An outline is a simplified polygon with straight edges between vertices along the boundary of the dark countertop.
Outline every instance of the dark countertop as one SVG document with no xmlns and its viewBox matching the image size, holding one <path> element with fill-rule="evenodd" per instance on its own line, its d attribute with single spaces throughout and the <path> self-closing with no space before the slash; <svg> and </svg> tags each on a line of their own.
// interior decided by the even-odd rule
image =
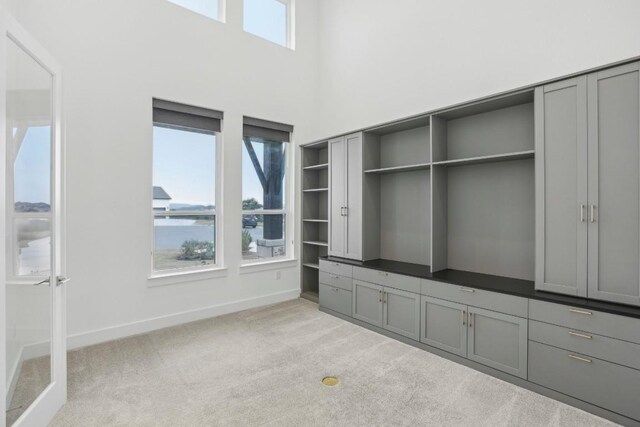
<svg viewBox="0 0 640 427">
<path fill-rule="evenodd" d="M 320 257 L 323 259 L 365 268 L 410 276 L 425 279 L 506 294 L 537 300 L 594 310 L 640 319 L 640 307 L 625 305 L 554 293 L 535 290 L 534 281 L 449 269 L 431 273 L 430 266 L 383 259 L 378 259 L 367 261 L 358 261 L 335 257 Z"/>
</svg>

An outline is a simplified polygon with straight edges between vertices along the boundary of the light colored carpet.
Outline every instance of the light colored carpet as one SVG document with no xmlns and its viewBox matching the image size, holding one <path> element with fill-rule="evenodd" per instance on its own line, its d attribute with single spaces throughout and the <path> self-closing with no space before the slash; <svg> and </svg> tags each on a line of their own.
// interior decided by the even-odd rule
<svg viewBox="0 0 640 427">
<path fill-rule="evenodd" d="M 69 352 L 69 401 L 52 423 L 56 426 L 324 426 L 408 426 L 423 425 L 446 426 L 609 426 L 613 424 L 584 412 L 320 312 L 314 304 L 301 299 L 176 327 Z M 322 386 L 321 379 L 327 375 L 338 375 L 341 383 L 335 387 Z"/>
</svg>

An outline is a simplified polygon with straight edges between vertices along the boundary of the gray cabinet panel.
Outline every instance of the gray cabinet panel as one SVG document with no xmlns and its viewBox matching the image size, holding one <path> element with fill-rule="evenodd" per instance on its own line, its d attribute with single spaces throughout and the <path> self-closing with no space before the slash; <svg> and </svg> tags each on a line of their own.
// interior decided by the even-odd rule
<svg viewBox="0 0 640 427">
<path fill-rule="evenodd" d="M 595 334 L 531 320 L 529 323 L 529 340 L 535 341 L 583 354 L 640 370 L 640 345 Z"/>
<path fill-rule="evenodd" d="M 383 291 L 383 328 L 388 330 L 418 341 L 420 337 L 419 335 L 420 317 L 420 295 L 413 293 L 385 287 Z"/>
<path fill-rule="evenodd" d="M 536 300 L 530 300 L 529 307 L 529 318 L 535 320 L 562 326 L 578 330 L 590 332 L 601 335 L 624 340 L 640 344 L 640 319 L 628 317 L 558 304 L 545 302 Z"/>
<path fill-rule="evenodd" d="M 634 419 L 640 420 L 640 371 L 621 366 L 616 364 L 531 341 L 529 345 L 529 381 L 602 407 Z"/>
<path fill-rule="evenodd" d="M 420 293 L 420 279 L 418 278 L 365 268 L 359 267 L 354 267 L 353 271 L 354 277 L 356 279 L 378 284 L 415 293 Z"/>
<path fill-rule="evenodd" d="M 345 206 L 346 238 L 346 243 L 344 257 L 360 260 L 362 259 L 362 220 L 363 216 L 362 207 L 362 187 L 363 179 L 362 150 L 362 134 L 358 133 L 345 137 L 346 151 L 346 202 Z"/>
<path fill-rule="evenodd" d="M 352 311 L 353 317 L 359 320 L 381 327 L 383 326 L 383 310 L 382 297 L 383 287 L 378 285 L 368 283 L 354 280 L 353 285 L 353 290 L 352 301 L 353 306 Z"/>
<path fill-rule="evenodd" d="M 640 71 L 638 62 L 589 75 L 588 85 L 589 125 L 589 271 L 589 297 L 623 303 L 640 305 L 640 88 Z"/>
<path fill-rule="evenodd" d="M 536 142 L 536 267 L 535 281 L 537 289 L 581 296 L 587 296 L 587 227 L 586 216 L 587 194 L 587 145 L 586 76 L 572 79 L 537 88 L 535 92 Z"/>
<path fill-rule="evenodd" d="M 527 378 L 527 319 L 512 316 L 481 309 L 469 307 L 468 327 L 469 325 L 467 358 L 522 378 Z"/>
<path fill-rule="evenodd" d="M 456 354 L 463 357 L 467 356 L 467 328 L 466 324 L 467 312 L 467 306 L 465 305 L 426 296 L 421 296 L 421 332 L 420 341 L 425 344 Z"/>
<path fill-rule="evenodd" d="M 334 256 L 344 257 L 345 249 L 345 225 L 344 208 L 346 205 L 346 185 L 345 181 L 346 167 L 345 142 L 344 137 L 340 137 L 328 141 L 329 155 L 329 229 L 328 254 Z"/>
<path fill-rule="evenodd" d="M 339 288 L 320 283 L 319 286 L 319 305 L 329 309 L 348 316 L 352 316 L 352 292 Z"/>
<path fill-rule="evenodd" d="M 522 317 L 527 317 L 528 313 L 528 299 L 514 296 L 477 289 L 469 288 L 462 286 L 422 279 L 421 294 L 434 297 L 491 310 Z"/>
<path fill-rule="evenodd" d="M 325 260 L 320 260 L 319 263 L 320 271 L 338 275 L 346 277 L 353 277 L 353 266 L 337 262 Z"/>
<path fill-rule="evenodd" d="M 319 271 L 319 282 L 335 287 L 337 287 L 348 291 L 352 291 L 352 279 L 349 277 L 342 276 L 335 274 Z"/>
</svg>

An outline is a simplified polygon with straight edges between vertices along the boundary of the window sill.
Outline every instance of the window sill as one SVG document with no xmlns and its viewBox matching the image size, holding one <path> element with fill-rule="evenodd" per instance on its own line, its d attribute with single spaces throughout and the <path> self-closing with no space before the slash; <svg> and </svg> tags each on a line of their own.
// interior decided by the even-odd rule
<svg viewBox="0 0 640 427">
<path fill-rule="evenodd" d="M 268 261 L 262 261 L 242 264 L 239 268 L 239 273 L 244 274 L 277 269 L 290 268 L 296 267 L 298 264 L 298 260 L 295 258 L 283 258 L 285 259 L 280 259 Z"/>
<path fill-rule="evenodd" d="M 192 282 L 216 278 L 225 277 L 227 276 L 228 269 L 225 267 L 216 267 L 205 270 L 200 270 L 184 271 L 165 273 L 159 273 L 151 275 L 148 279 L 147 287 L 158 287 Z"/>
</svg>

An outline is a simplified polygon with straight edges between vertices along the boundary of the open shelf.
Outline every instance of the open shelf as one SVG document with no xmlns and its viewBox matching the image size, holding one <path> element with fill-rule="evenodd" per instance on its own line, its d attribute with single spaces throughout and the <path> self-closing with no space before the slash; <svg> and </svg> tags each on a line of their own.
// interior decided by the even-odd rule
<svg viewBox="0 0 640 427">
<path fill-rule="evenodd" d="M 316 303 L 320 302 L 319 301 L 319 296 L 318 292 L 309 291 L 305 291 L 301 293 L 300 297 Z"/>
<path fill-rule="evenodd" d="M 304 244 L 318 246 L 328 247 L 328 242 L 324 241 L 303 241 Z"/>
<path fill-rule="evenodd" d="M 303 263 L 303 266 L 319 270 L 319 264 L 311 263 Z"/>
<path fill-rule="evenodd" d="M 328 190 L 328 188 L 311 188 L 313 189 L 308 189 L 302 190 L 307 193 L 320 192 L 327 192 Z"/>
<path fill-rule="evenodd" d="M 304 222 L 317 223 L 328 223 L 328 220 L 326 219 L 303 219 Z"/>
<path fill-rule="evenodd" d="M 420 164 L 409 165 L 403 166 L 387 167 L 383 168 L 365 170 L 365 173 L 372 174 L 384 174 L 400 172 L 406 172 L 420 170 L 426 170 L 431 167 L 431 163 L 422 163 Z"/>
<path fill-rule="evenodd" d="M 441 161 L 431 163 L 435 166 L 457 166 L 470 165 L 474 164 L 495 162 L 515 160 L 534 158 L 535 154 L 535 150 L 524 151 L 509 153 L 474 157 Z"/>
<path fill-rule="evenodd" d="M 323 164 L 318 164 L 307 166 L 302 169 L 306 170 L 317 170 L 328 169 L 328 163 L 321 163 Z"/>
</svg>

